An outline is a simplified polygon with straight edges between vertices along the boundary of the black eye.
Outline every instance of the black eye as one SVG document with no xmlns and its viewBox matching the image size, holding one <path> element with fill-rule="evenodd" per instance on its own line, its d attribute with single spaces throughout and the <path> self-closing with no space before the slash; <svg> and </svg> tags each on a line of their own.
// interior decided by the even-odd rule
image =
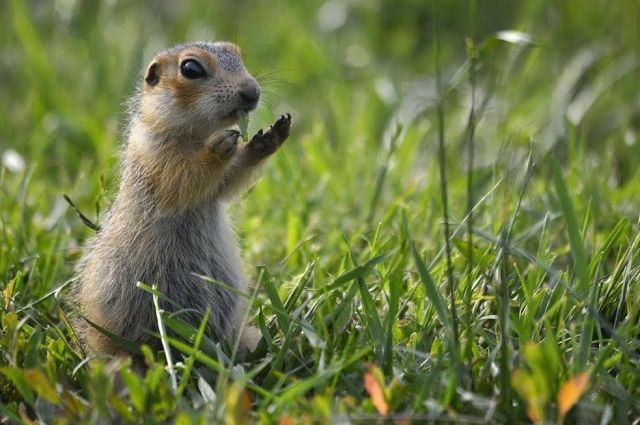
<svg viewBox="0 0 640 425">
<path fill-rule="evenodd" d="M 200 63 L 195 60 L 191 59 L 187 59 L 181 63 L 180 68 L 181 74 L 185 77 L 189 79 L 196 79 L 205 77 L 206 73 L 204 69 Z"/>
</svg>

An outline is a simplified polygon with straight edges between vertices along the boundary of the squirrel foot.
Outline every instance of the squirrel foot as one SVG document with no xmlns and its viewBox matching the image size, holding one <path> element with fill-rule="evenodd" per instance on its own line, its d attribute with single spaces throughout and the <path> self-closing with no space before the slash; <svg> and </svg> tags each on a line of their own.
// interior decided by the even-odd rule
<svg viewBox="0 0 640 425">
<path fill-rule="evenodd" d="M 266 131 L 260 130 L 258 132 L 248 143 L 247 148 L 251 153 L 253 158 L 257 160 L 263 159 L 272 154 L 281 146 L 288 137 L 291 124 L 291 117 L 288 113 L 282 116 L 270 127 Z"/>
<path fill-rule="evenodd" d="M 238 140 L 240 133 L 235 130 L 222 130 L 214 133 L 206 139 L 205 146 L 222 161 L 225 161 L 231 158 L 237 150 Z"/>
</svg>

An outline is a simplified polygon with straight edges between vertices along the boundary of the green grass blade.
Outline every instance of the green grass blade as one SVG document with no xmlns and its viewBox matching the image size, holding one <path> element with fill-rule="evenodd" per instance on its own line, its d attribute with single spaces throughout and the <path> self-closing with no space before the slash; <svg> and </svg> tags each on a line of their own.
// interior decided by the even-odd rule
<svg viewBox="0 0 640 425">
<path fill-rule="evenodd" d="M 589 287 L 589 281 L 587 257 L 585 251 L 582 236 L 579 229 L 578 222 L 570 196 L 563 176 L 556 159 L 551 156 L 550 160 L 555 189 L 558 197 L 565 221 L 571 248 L 571 252 L 574 262 L 574 269 L 577 275 L 578 281 L 575 290 L 581 296 L 587 296 Z"/>
<path fill-rule="evenodd" d="M 281 300 L 276 288 L 270 276 L 263 273 L 262 284 L 269 299 L 271 303 L 274 308 L 273 311 L 275 312 L 278 323 L 281 329 L 289 329 L 290 323 L 288 315 L 284 305 Z"/>
<path fill-rule="evenodd" d="M 286 312 L 291 312 L 304 290 L 311 281 L 315 270 L 315 263 L 313 262 L 308 264 L 306 268 L 294 289 L 289 294 L 286 299 L 284 303 L 283 308 Z"/>
<path fill-rule="evenodd" d="M 370 272 L 374 266 L 388 258 L 393 252 L 385 252 L 375 256 L 367 261 L 363 264 L 359 264 L 341 274 L 331 284 L 326 287 L 326 291 L 331 291 L 343 285 L 348 282 L 356 279 L 360 277 L 364 277 L 366 273 Z"/>
<path fill-rule="evenodd" d="M 355 278 L 357 286 L 359 290 L 364 310 L 364 317 L 367 328 L 371 336 L 372 341 L 378 350 L 378 354 L 381 356 L 383 351 L 385 338 L 382 324 L 373 299 L 361 272 Z M 357 259 L 349 247 L 350 256 L 355 268 L 359 266 Z"/>
<path fill-rule="evenodd" d="M 588 297 L 588 301 L 590 309 L 595 309 L 596 305 L 596 298 L 599 290 L 597 280 L 590 285 L 589 278 L 589 271 L 586 253 L 584 248 L 583 239 L 578 226 L 578 221 L 576 217 L 572 202 L 569 195 L 565 181 L 556 159 L 551 156 L 551 166 L 556 192 L 560 201 L 567 228 L 575 270 L 578 278 L 578 284 L 574 287 L 578 297 Z M 577 366 L 578 371 L 584 371 L 588 361 L 592 342 L 594 326 L 594 320 L 591 314 L 586 313 L 583 319 L 580 335 L 580 344 L 576 358 Z"/>
<path fill-rule="evenodd" d="M 454 282 L 451 243 L 451 234 L 449 224 L 449 195 L 447 171 L 447 162 L 445 134 L 445 91 L 443 86 L 440 60 L 441 56 L 440 18 L 438 10 L 439 0 L 434 0 L 433 4 L 434 26 L 433 24 L 435 48 L 435 72 L 436 94 L 437 98 L 436 107 L 437 114 L 436 118 L 437 124 L 438 157 L 439 181 L 439 185 L 442 207 L 443 231 L 446 265 L 447 287 L 450 297 L 450 316 L 451 322 L 450 327 L 452 334 L 453 353 L 457 358 L 458 336 L 458 323 L 456 305 L 456 286 Z"/>
<path fill-rule="evenodd" d="M 111 332 L 91 321 L 85 317 L 83 318 L 88 324 L 107 337 L 119 346 L 129 352 L 135 354 L 141 354 L 139 345 L 132 341 Z"/>
<path fill-rule="evenodd" d="M 181 377 L 181 381 L 176 392 L 176 396 L 179 397 L 183 392 L 188 382 L 195 363 L 196 357 L 195 355 L 189 355 L 185 363 L 185 367 Z M 211 310 L 210 307 L 208 307 L 202 319 L 197 332 L 195 338 L 193 345 L 193 351 L 198 352 L 203 339 L 205 330 L 207 325 Z"/>
<path fill-rule="evenodd" d="M 433 306 L 440 321 L 444 326 L 450 329 L 451 323 L 449 313 L 446 306 L 446 302 L 439 289 L 436 285 L 430 273 L 427 268 L 426 264 L 422 259 L 409 232 L 407 224 L 405 219 L 406 231 L 408 235 L 408 241 L 415 264 L 422 283 L 423 283 L 427 297 Z"/>
</svg>

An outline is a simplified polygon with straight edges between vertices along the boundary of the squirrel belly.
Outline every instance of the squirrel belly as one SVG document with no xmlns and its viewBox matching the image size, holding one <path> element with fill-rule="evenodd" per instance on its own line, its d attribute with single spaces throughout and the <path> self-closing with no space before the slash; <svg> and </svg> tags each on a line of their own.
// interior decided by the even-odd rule
<svg viewBox="0 0 640 425">
<path fill-rule="evenodd" d="M 155 216 L 135 208 L 120 207 L 117 203 L 99 233 L 88 247 L 89 252 L 82 267 L 80 301 L 87 319 L 116 334 L 132 341 L 149 344 L 159 349 L 158 341 L 148 333 L 156 329 L 151 294 L 136 287 L 138 281 L 153 285 L 176 305 L 161 300 L 161 308 L 166 311 L 186 310 L 178 317 L 197 327 L 207 307 L 211 309 L 208 331 L 219 338 L 231 338 L 238 329 L 234 328 L 242 319 L 244 300 L 213 283 L 208 282 L 198 276 L 207 276 L 243 292 L 247 291 L 247 279 L 242 270 L 237 244 L 222 204 L 213 200 L 173 215 Z M 117 347 L 104 350 L 109 344 L 108 338 L 91 328 L 85 328 L 92 334 L 88 341 L 91 350 L 117 353 Z M 95 339 L 99 342 L 95 348 L 92 343 Z"/>
</svg>

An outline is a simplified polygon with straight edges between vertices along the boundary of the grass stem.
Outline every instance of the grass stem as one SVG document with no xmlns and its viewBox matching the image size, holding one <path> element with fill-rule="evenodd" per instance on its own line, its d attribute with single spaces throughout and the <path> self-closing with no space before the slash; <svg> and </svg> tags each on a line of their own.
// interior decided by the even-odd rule
<svg viewBox="0 0 640 425">
<path fill-rule="evenodd" d="M 471 93 L 470 106 L 467 122 L 467 201 L 466 213 L 468 218 L 467 223 L 467 282 L 463 296 L 464 300 L 464 304 L 466 331 L 464 355 L 468 360 L 468 371 L 470 390 L 474 387 L 473 383 L 471 347 L 471 343 L 473 339 L 472 312 L 473 276 L 474 261 L 473 256 L 473 210 L 474 206 L 473 185 L 473 175 L 475 148 L 474 142 L 476 126 L 476 77 L 477 55 L 476 39 L 477 35 L 476 21 L 477 21 L 477 0 L 470 0 L 470 22 L 472 37 L 468 42 L 467 51 L 470 63 L 468 76 Z"/>
<path fill-rule="evenodd" d="M 167 363 L 167 370 L 170 376 L 170 382 L 173 392 L 176 393 L 178 388 L 176 375 L 169 342 L 168 342 L 166 330 L 162 318 L 162 311 L 159 304 L 159 298 L 157 294 L 153 292 L 152 296 L 156 317 L 158 325 L 158 329 L 160 336 L 163 349 Z M 157 290 L 155 283 L 152 287 L 155 290 Z"/>
<path fill-rule="evenodd" d="M 440 23 L 438 11 L 438 0 L 434 0 L 434 16 L 435 22 L 434 29 L 435 45 L 436 49 L 435 56 L 435 66 L 437 101 L 438 147 L 438 159 L 440 178 L 440 189 L 443 212 L 443 227 L 445 246 L 446 267 L 448 291 L 450 298 L 451 320 L 451 330 L 453 345 L 452 359 L 457 373 L 458 365 L 458 348 L 459 344 L 458 327 L 458 321 L 456 309 L 456 290 L 454 281 L 450 238 L 446 165 L 445 132 L 445 124 L 444 91 L 442 85 L 442 80 L 440 58 L 441 53 L 440 42 Z"/>
</svg>

